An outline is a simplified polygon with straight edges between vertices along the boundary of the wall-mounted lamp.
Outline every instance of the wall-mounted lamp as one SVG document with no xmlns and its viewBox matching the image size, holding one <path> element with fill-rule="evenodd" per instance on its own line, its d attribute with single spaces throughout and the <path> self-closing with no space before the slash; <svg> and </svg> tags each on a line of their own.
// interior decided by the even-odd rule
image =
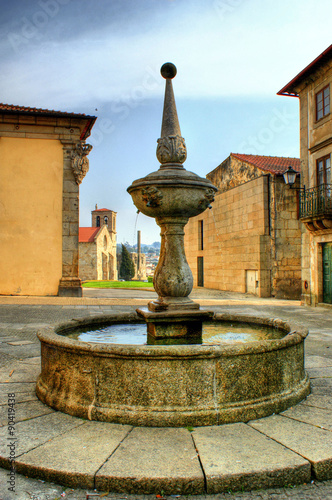
<svg viewBox="0 0 332 500">
<path fill-rule="evenodd" d="M 299 172 L 296 172 L 290 165 L 287 170 L 283 173 L 284 180 L 286 184 L 290 186 L 291 189 L 294 184 L 298 173 Z"/>
</svg>

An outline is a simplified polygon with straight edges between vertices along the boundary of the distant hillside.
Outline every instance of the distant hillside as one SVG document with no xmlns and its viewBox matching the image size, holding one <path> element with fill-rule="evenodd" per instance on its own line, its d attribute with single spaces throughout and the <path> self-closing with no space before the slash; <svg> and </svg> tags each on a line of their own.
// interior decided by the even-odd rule
<svg viewBox="0 0 332 500">
<path fill-rule="evenodd" d="M 142 243 L 141 244 L 141 252 L 146 254 L 150 253 L 159 255 L 160 251 L 160 242 L 154 242 L 154 243 L 150 245 Z M 129 252 L 137 252 L 137 244 L 135 245 L 130 245 L 128 242 L 124 243 Z M 121 251 L 121 243 L 117 243 L 117 252 L 120 253 Z"/>
</svg>

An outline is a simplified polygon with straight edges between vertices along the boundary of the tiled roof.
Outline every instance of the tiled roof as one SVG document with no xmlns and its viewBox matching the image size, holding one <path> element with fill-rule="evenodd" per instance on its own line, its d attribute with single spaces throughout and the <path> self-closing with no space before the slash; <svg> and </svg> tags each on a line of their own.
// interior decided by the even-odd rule
<svg viewBox="0 0 332 500">
<path fill-rule="evenodd" d="M 65 112 L 45 109 L 32 107 L 23 106 L 8 104 L 0 103 L 0 112 L 13 113 L 19 113 L 39 115 L 55 116 L 73 118 L 95 119 L 96 117 L 88 115 L 82 114 Z"/>
<path fill-rule="evenodd" d="M 231 156 L 248 163 L 264 171 L 273 173 L 274 174 L 282 174 L 290 166 L 296 171 L 300 173 L 300 159 L 298 158 L 284 157 L 266 156 L 246 154 L 239 154 L 231 153 Z"/>
<path fill-rule="evenodd" d="M 97 212 L 108 211 L 112 211 L 112 210 L 105 208 L 100 208 L 102 209 L 97 209 L 93 210 L 93 212 Z"/>
<path fill-rule="evenodd" d="M 100 230 L 102 228 L 98 227 L 79 227 L 79 242 L 94 242 L 94 239 Z"/>
</svg>

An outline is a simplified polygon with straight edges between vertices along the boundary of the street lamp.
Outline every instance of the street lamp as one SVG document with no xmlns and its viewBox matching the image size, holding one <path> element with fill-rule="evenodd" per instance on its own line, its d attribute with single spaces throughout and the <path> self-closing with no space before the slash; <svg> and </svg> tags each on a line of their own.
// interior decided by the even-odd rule
<svg viewBox="0 0 332 500">
<path fill-rule="evenodd" d="M 287 170 L 283 173 L 284 180 L 286 184 L 290 186 L 291 189 L 294 184 L 296 179 L 297 172 L 290 166 L 289 166 Z"/>
</svg>

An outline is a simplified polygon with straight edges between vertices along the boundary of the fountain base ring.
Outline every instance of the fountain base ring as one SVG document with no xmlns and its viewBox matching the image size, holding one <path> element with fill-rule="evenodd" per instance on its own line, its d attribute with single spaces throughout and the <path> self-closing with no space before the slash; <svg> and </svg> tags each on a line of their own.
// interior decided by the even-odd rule
<svg viewBox="0 0 332 500">
<path fill-rule="evenodd" d="M 37 394 L 40 400 L 53 408 L 75 416 L 95 420 L 146 426 L 192 426 L 215 425 L 256 419 L 282 411 L 304 399 L 310 392 L 309 380 L 304 370 L 304 340 L 308 331 L 298 329 L 294 333 L 292 326 L 281 321 L 228 316 L 226 320 L 264 323 L 285 330 L 285 338 L 232 345 L 138 345 L 94 344 L 70 339 L 63 336 L 64 331 L 69 331 L 80 324 L 92 323 L 91 317 L 84 322 L 73 322 L 54 329 L 46 328 L 38 334 L 41 344 L 42 370 L 37 382 Z M 103 318 L 103 324 L 120 321 L 117 314 Z M 139 321 L 139 317 L 130 313 L 126 321 Z M 126 322 L 125 315 L 121 315 L 122 322 Z M 102 322 L 97 317 L 94 322 Z"/>
</svg>

